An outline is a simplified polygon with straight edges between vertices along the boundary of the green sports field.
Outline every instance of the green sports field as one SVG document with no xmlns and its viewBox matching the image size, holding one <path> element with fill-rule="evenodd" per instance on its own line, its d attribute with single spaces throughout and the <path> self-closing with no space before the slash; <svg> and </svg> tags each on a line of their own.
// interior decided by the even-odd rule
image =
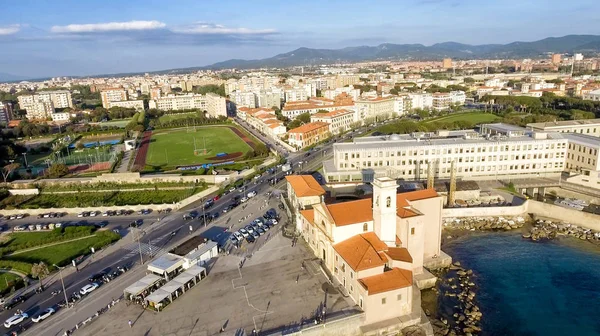
<svg viewBox="0 0 600 336">
<path fill-rule="evenodd" d="M 438 122 L 449 123 L 463 120 L 471 122 L 475 124 L 494 122 L 501 118 L 491 113 L 469 112 L 470 113 L 460 113 L 447 116 L 439 118 L 435 118 L 430 120 L 427 120 L 426 123 L 434 122 Z"/>
<path fill-rule="evenodd" d="M 252 149 L 249 145 L 244 142 L 240 137 L 227 127 L 196 127 L 195 132 L 193 127 L 173 130 L 158 131 L 152 134 L 149 149 L 146 158 L 146 165 L 157 167 L 169 167 L 216 162 L 207 158 L 215 157 L 217 153 L 227 153 L 229 154 L 239 152 L 246 153 Z M 242 157 L 240 157 L 232 160 L 238 160 Z M 203 153 L 206 148 L 206 154 Z"/>
<path fill-rule="evenodd" d="M 199 116 L 200 115 L 196 112 L 192 112 L 188 113 L 184 113 L 170 114 L 166 114 L 160 117 L 159 118 L 159 122 L 162 123 L 168 122 L 179 119 L 191 118 L 195 118 Z"/>
</svg>

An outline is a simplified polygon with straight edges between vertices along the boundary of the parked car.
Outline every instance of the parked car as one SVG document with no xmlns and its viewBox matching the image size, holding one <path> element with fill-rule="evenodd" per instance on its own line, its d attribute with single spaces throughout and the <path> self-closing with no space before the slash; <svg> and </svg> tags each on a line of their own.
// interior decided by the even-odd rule
<svg viewBox="0 0 600 336">
<path fill-rule="evenodd" d="M 206 209 L 212 207 L 214 204 L 214 200 L 212 199 L 210 199 L 205 202 L 204 207 Z"/>
<path fill-rule="evenodd" d="M 92 283 L 87 285 L 82 288 L 79 293 L 82 295 L 85 295 L 90 293 L 99 287 L 99 284 L 95 282 Z"/>
<path fill-rule="evenodd" d="M 236 233 L 235 231 L 232 235 L 236 237 L 238 241 L 244 240 L 243 239 L 243 235 L 240 233 L 236 231 Z"/>
<path fill-rule="evenodd" d="M 96 211 L 92 211 L 88 214 L 92 217 L 94 217 L 98 214 L 97 213 Z"/>
<path fill-rule="evenodd" d="M 213 197 L 213 201 L 217 201 L 221 198 L 219 197 L 221 196 L 217 195 Z"/>
<path fill-rule="evenodd" d="M 251 234 L 255 239 L 258 239 L 260 236 L 258 232 L 256 231 L 258 230 L 254 230 Z"/>
<path fill-rule="evenodd" d="M 270 222 L 272 225 L 277 225 L 278 223 L 279 222 L 275 219 L 271 219 Z"/>
<path fill-rule="evenodd" d="M 263 235 L 265 232 L 265 230 L 263 228 L 259 227 L 256 231 L 259 235 Z"/>
<path fill-rule="evenodd" d="M 245 228 L 246 231 L 251 234 L 254 230 L 254 227 L 251 225 L 247 225 Z"/>
<path fill-rule="evenodd" d="M 105 217 L 109 216 L 109 211 L 106 211 L 102 213 L 102 216 Z"/>
<path fill-rule="evenodd" d="M 277 213 L 275 209 L 271 208 L 272 209 L 267 210 L 263 217 L 267 219 L 270 219 L 277 218 Z"/>
<path fill-rule="evenodd" d="M 135 220 L 130 223 L 130 227 L 132 227 L 136 228 L 142 225 L 143 224 L 143 220 L 142 219 L 139 219 Z"/>
<path fill-rule="evenodd" d="M 22 219 L 28 215 L 26 214 L 17 214 L 16 217 L 16 219 Z"/>
<path fill-rule="evenodd" d="M 52 308 L 47 308 L 39 314 L 33 317 L 32 316 L 32 321 L 36 323 L 43 321 L 51 315 L 55 313 L 55 310 Z"/>
<path fill-rule="evenodd" d="M 27 313 L 20 313 L 22 314 L 17 314 L 11 317 L 5 321 L 4 325 L 6 328 L 10 328 L 19 324 L 25 320 L 29 317 Z"/>
<path fill-rule="evenodd" d="M 212 219 L 214 220 L 218 218 L 219 216 L 219 212 L 216 212 L 212 214 Z"/>
<path fill-rule="evenodd" d="M 248 237 L 246 237 L 246 241 L 249 243 L 253 243 L 255 242 L 255 238 L 251 235 L 248 235 Z"/>
<path fill-rule="evenodd" d="M 240 199 L 241 203 L 244 203 L 248 201 L 248 198 L 246 197 L 244 197 Z"/>
<path fill-rule="evenodd" d="M 239 230 L 240 234 L 245 238 L 246 238 L 250 235 L 249 234 L 247 230 L 242 228 L 242 229 Z"/>
<path fill-rule="evenodd" d="M 248 198 L 251 198 L 257 195 L 257 192 L 255 191 L 250 191 L 247 195 Z"/>
</svg>

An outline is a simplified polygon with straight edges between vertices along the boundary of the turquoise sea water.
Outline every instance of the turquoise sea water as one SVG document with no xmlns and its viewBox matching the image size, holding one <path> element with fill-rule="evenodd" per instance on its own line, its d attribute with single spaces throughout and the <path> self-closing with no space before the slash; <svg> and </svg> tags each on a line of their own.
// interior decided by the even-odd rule
<svg viewBox="0 0 600 336">
<path fill-rule="evenodd" d="M 483 330 L 482 335 L 572 335 L 577 336 L 600 335 L 600 248 L 586 242 L 568 238 L 550 241 L 534 242 L 520 238 L 520 234 L 510 233 L 482 233 L 463 237 L 444 246 L 444 250 L 465 267 L 473 270 L 476 275 L 475 282 L 478 286 L 477 301 L 483 315 L 482 326 Z"/>
</svg>

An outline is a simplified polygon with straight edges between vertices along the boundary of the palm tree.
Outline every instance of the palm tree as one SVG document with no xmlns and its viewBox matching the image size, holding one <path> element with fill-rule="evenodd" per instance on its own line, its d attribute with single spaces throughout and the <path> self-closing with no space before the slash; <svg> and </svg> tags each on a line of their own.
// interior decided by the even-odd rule
<svg viewBox="0 0 600 336">
<path fill-rule="evenodd" d="M 32 267 L 31 271 L 31 275 L 36 278 L 38 278 L 40 286 L 40 289 L 43 288 L 42 282 L 44 278 L 48 276 L 50 274 L 49 270 L 47 266 L 44 262 L 39 262 L 38 264 L 34 264 Z"/>
</svg>

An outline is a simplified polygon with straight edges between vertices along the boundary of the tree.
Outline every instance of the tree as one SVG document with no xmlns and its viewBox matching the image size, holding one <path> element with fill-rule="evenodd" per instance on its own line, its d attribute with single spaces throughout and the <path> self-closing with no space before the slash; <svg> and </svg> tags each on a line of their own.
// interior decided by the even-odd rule
<svg viewBox="0 0 600 336">
<path fill-rule="evenodd" d="M 299 120 L 303 123 L 309 123 L 310 121 L 311 116 L 309 112 L 305 112 L 307 113 L 300 114 L 296 119 L 297 120 Z"/>
<path fill-rule="evenodd" d="M 47 170 L 47 176 L 51 178 L 56 178 L 61 177 L 68 174 L 70 172 L 69 171 L 68 167 L 64 164 L 52 164 Z"/>
<path fill-rule="evenodd" d="M 31 275 L 39 280 L 40 288 L 44 288 L 42 283 L 44 278 L 48 276 L 50 274 L 49 270 L 47 266 L 44 262 L 40 262 L 37 264 L 33 264 L 31 271 Z"/>
<path fill-rule="evenodd" d="M 12 173 L 13 172 L 20 167 L 20 164 L 18 163 L 12 163 L 3 167 L 2 171 L 2 175 L 4 179 L 4 183 L 8 182 L 7 181 L 7 179 Z"/>
</svg>

